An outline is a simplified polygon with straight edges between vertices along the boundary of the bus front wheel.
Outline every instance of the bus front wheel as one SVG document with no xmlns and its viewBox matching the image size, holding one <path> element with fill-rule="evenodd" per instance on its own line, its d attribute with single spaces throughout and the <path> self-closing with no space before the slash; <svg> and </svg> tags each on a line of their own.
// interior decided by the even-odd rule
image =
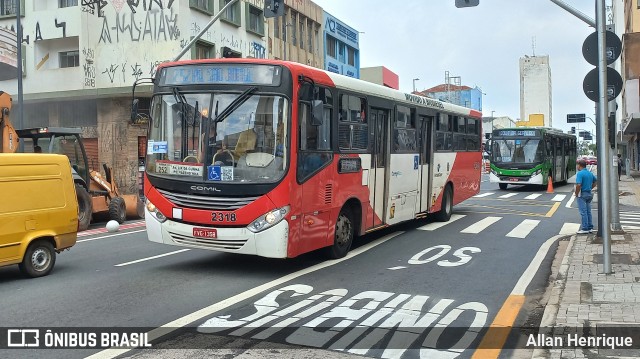
<svg viewBox="0 0 640 359">
<path fill-rule="evenodd" d="M 507 183 L 499 183 L 499 188 L 502 190 L 506 190 L 508 185 Z"/>
<path fill-rule="evenodd" d="M 350 250 L 353 240 L 355 231 L 353 217 L 350 210 L 347 208 L 343 208 L 338 216 L 335 227 L 334 236 L 334 241 L 333 245 L 327 248 L 327 256 L 332 259 L 344 258 Z"/>
</svg>

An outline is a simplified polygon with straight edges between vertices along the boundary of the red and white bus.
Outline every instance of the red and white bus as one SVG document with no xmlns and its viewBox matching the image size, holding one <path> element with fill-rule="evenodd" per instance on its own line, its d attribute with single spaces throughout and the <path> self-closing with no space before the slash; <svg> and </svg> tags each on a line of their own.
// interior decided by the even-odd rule
<svg viewBox="0 0 640 359">
<path fill-rule="evenodd" d="M 481 112 L 403 92 L 296 63 L 258 59 L 216 59 L 165 63 L 158 67 L 151 104 L 145 179 L 146 225 L 149 240 L 172 245 L 277 258 L 288 258 L 322 248 L 333 258 L 346 256 L 356 236 L 402 222 L 431 215 L 442 221 L 450 220 L 452 206 L 478 194 L 481 177 Z"/>
</svg>

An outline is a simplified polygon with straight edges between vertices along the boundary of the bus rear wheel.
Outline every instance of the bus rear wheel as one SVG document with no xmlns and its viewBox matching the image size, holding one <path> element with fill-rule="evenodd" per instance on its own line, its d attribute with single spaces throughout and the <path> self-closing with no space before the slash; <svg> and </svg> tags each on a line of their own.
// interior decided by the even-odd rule
<svg viewBox="0 0 640 359">
<path fill-rule="evenodd" d="M 447 185 L 444 191 L 442 201 L 442 206 L 440 211 L 436 213 L 435 218 L 436 220 L 442 222 L 448 222 L 452 214 L 453 206 L 453 191 L 450 185 Z"/>
<path fill-rule="evenodd" d="M 345 257 L 349 251 L 353 242 L 355 230 L 354 225 L 353 217 L 350 210 L 347 208 L 343 208 L 338 216 L 335 227 L 334 234 L 334 241 L 333 245 L 327 248 L 326 251 L 327 256 L 331 259 L 336 259 Z"/>
<path fill-rule="evenodd" d="M 508 185 L 507 183 L 499 183 L 499 188 L 502 190 L 506 190 Z"/>
</svg>

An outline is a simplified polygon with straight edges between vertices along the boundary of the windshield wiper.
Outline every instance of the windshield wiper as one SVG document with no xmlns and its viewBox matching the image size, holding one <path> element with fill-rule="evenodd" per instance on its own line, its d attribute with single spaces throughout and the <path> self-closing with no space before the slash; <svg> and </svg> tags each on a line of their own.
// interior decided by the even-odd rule
<svg viewBox="0 0 640 359">
<path fill-rule="evenodd" d="M 253 86 L 242 93 L 225 108 L 220 114 L 215 117 L 214 122 L 221 122 L 232 113 L 248 100 L 248 99 L 252 97 L 252 94 L 258 90 L 258 87 Z"/>
</svg>

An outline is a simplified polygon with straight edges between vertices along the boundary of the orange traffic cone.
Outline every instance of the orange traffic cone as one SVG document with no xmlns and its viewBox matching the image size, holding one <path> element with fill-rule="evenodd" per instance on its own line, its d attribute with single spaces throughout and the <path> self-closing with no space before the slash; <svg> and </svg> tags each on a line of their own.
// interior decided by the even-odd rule
<svg viewBox="0 0 640 359">
<path fill-rule="evenodd" d="M 550 175 L 548 178 L 548 182 L 547 193 L 554 193 L 552 178 Z"/>
</svg>

